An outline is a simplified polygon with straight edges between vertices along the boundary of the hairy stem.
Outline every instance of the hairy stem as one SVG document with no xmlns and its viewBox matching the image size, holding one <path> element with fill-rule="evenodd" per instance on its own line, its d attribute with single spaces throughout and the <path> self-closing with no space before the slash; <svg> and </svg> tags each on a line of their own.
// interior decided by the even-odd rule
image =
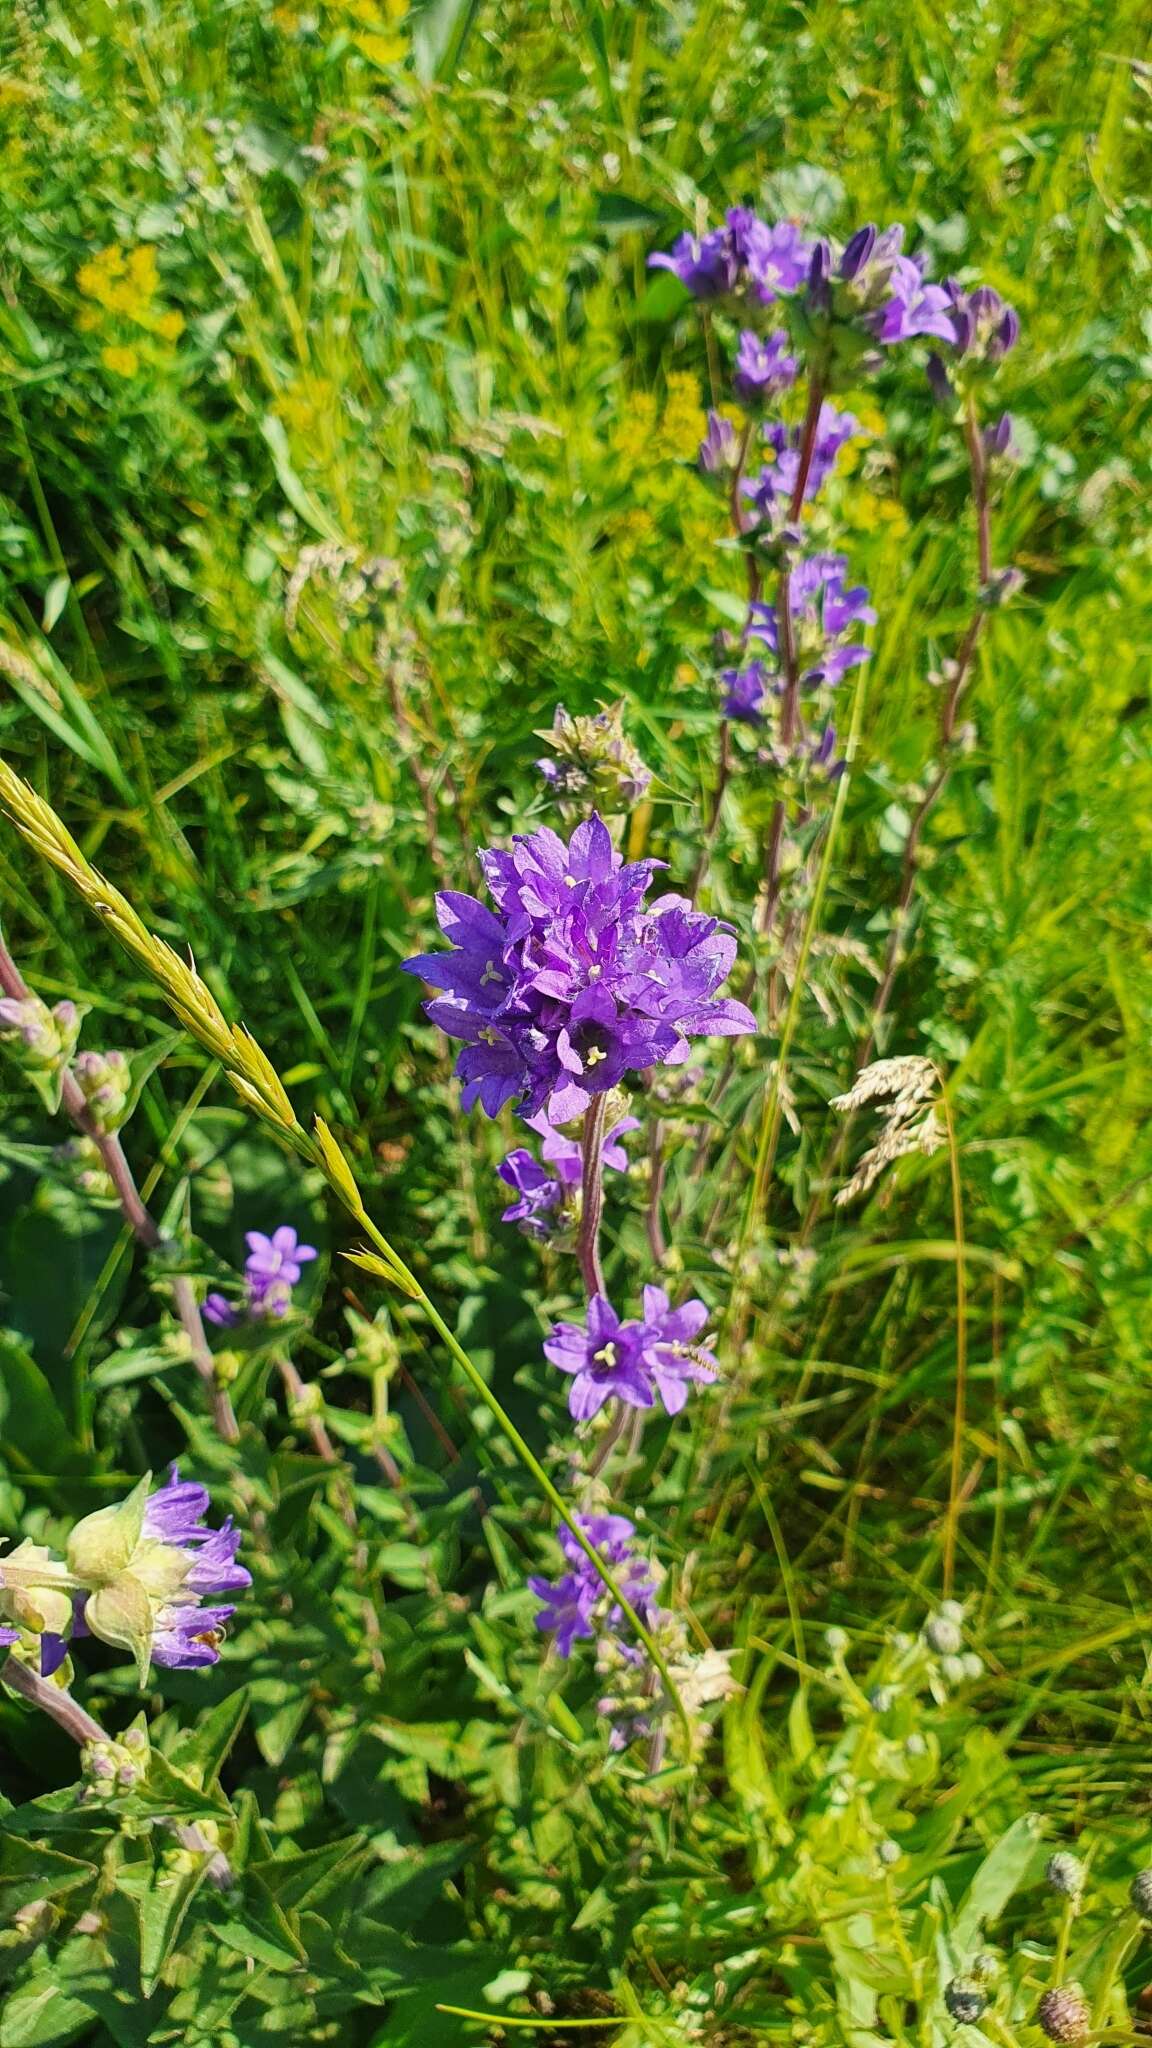
<svg viewBox="0 0 1152 2048">
<path fill-rule="evenodd" d="M 96 1720 L 69 1694 L 42 1678 L 13 1655 L 8 1655 L 0 1669 L 0 1682 L 45 1714 L 81 1747 L 96 1742 L 114 1741 Z M 169 1819 L 162 1824 L 182 1847 L 210 1857 L 207 1878 L 219 1889 L 228 1889 L 234 1881 L 232 1868 L 224 1854 L 214 1848 L 195 1824 L 179 1823 Z"/>
<path fill-rule="evenodd" d="M 103 1130 L 91 1114 L 85 1095 L 70 1066 L 65 1067 L 61 1077 L 61 1105 L 76 1129 L 95 1144 L 115 1191 L 124 1218 L 136 1241 L 152 1252 L 164 1244 L 164 1235 L 142 1199 L 119 1136 Z M 170 1283 L 174 1308 L 189 1343 L 193 1365 L 205 1385 L 218 1435 L 226 1442 L 235 1443 L 240 1434 L 228 1393 L 217 1384 L 214 1363 L 191 1281 L 184 1275 L 174 1275 Z M 0 986 L 5 994 L 18 1000 L 27 1000 L 33 995 L 0 935 Z"/>
<path fill-rule="evenodd" d="M 603 1208 L 603 1178 L 602 1153 L 608 1102 L 607 1094 L 595 1096 L 585 1113 L 582 1136 L 582 1205 L 577 1250 L 582 1277 L 587 1295 L 605 1294 L 604 1279 L 600 1256 L 599 1239 Z"/>
<path fill-rule="evenodd" d="M 0 1668 L 0 1679 L 7 1687 L 46 1714 L 79 1745 L 110 1740 L 103 1729 L 71 1695 L 42 1678 L 13 1655 L 9 1654 Z"/>
</svg>

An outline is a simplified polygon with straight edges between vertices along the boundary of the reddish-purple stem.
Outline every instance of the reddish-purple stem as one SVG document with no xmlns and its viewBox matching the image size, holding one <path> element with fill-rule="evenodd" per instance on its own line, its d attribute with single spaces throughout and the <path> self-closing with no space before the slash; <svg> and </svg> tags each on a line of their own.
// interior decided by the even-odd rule
<svg viewBox="0 0 1152 2048">
<path fill-rule="evenodd" d="M 602 1094 L 595 1097 L 585 1112 L 582 1136 L 582 1205 L 577 1249 L 584 1286 L 588 1297 L 605 1292 L 599 1247 L 599 1237 L 603 1206 L 602 1150 L 608 1097 Z"/>
<path fill-rule="evenodd" d="M 65 1065 L 61 1078 L 61 1105 L 76 1129 L 95 1144 L 114 1188 L 121 1211 L 135 1239 L 148 1250 L 157 1250 L 164 1242 L 163 1235 L 141 1197 L 118 1134 L 103 1131 L 92 1116 L 82 1089 L 70 1067 Z M 215 1426 L 223 1441 L 235 1443 L 240 1431 L 227 1392 L 217 1384 L 215 1367 L 191 1281 L 184 1275 L 174 1275 L 170 1281 L 174 1308 L 190 1345 L 192 1360 L 210 1398 Z M 6 995 L 25 1002 L 33 995 L 0 936 L 0 986 Z"/>
</svg>

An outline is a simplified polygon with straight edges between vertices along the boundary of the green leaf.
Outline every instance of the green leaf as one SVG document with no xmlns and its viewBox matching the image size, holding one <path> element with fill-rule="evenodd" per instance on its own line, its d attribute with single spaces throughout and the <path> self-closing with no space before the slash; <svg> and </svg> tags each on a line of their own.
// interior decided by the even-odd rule
<svg viewBox="0 0 1152 2048">
<path fill-rule="evenodd" d="M 1041 1837 L 1042 1822 L 1037 1814 L 1027 1814 L 1008 1828 L 981 1864 L 958 1910 L 951 1932 L 951 1937 L 957 1956 L 963 1959 L 978 1944 L 984 1927 L 994 1922 L 1017 1890 L 1040 1872 L 1044 1859 L 1044 1847 Z"/>
<path fill-rule="evenodd" d="M 197 1727 L 182 1734 L 173 1749 L 168 1762 L 190 1780 L 205 1786 L 213 1786 L 239 1734 L 249 1711 L 250 1697 L 247 1687 L 241 1687 L 205 1714 Z"/>
<path fill-rule="evenodd" d="M 425 0 L 410 16 L 411 37 L 414 67 L 421 83 L 427 85 L 449 76 L 457 67 L 478 6 L 478 0 Z"/>
<path fill-rule="evenodd" d="M 52 1391 L 50 1383 L 19 1336 L 11 1330 L 0 1330 L 0 1410 L 6 1454 L 36 1471 L 64 1474 L 86 1468 L 87 1462 Z"/>
<path fill-rule="evenodd" d="M 48 1963 L 44 1958 L 34 1977 L 7 1993 L 0 2018 L 0 2048 L 61 2048 L 77 2039 L 91 2027 L 93 2016 L 90 2008 L 67 1996 L 47 1976 Z"/>
<path fill-rule="evenodd" d="M 129 1572 L 124 1572 L 110 1584 L 99 1588 L 86 1602 L 84 1617 L 92 1633 L 111 1646 L 128 1650 L 135 1659 L 139 1681 L 142 1686 L 147 1678 L 150 1661 L 153 1626 L 152 1604 L 144 1587 Z"/>
</svg>

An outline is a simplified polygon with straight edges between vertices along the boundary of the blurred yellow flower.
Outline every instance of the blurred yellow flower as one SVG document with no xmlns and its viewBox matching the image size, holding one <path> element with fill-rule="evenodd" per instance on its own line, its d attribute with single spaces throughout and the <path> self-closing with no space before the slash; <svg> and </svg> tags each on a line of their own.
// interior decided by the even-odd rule
<svg viewBox="0 0 1152 2048">
<path fill-rule="evenodd" d="M 675 458 L 694 459 L 706 429 L 706 418 L 702 404 L 699 380 L 691 372 L 672 372 L 668 378 L 668 392 L 660 427 L 658 452 Z"/>
<path fill-rule="evenodd" d="M 155 246 L 141 243 L 129 250 L 115 243 L 98 252 L 78 269 L 76 281 L 79 291 L 94 304 L 81 310 L 77 320 L 81 328 L 89 330 L 101 324 L 97 306 L 105 314 L 124 318 L 165 340 L 174 341 L 184 329 L 183 317 L 176 310 L 158 311 L 153 308 L 160 281 Z"/>
<path fill-rule="evenodd" d="M 636 392 L 629 395 L 624 415 L 612 436 L 612 447 L 630 467 L 637 465 L 652 454 L 652 441 L 657 419 L 657 403 L 654 395 L 646 392 Z"/>
<path fill-rule="evenodd" d="M 372 32 L 357 32 L 352 39 L 355 45 L 371 62 L 384 67 L 400 62 L 406 54 L 407 45 L 403 37 Z"/>
<path fill-rule="evenodd" d="M 105 366 L 116 374 L 125 377 L 135 376 L 139 367 L 139 354 L 132 346 L 108 345 L 100 350 L 100 359 Z"/>
</svg>

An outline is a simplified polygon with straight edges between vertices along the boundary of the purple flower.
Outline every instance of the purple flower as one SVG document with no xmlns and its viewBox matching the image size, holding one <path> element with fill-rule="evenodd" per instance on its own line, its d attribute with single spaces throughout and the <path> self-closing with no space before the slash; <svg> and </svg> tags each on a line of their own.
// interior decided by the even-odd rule
<svg viewBox="0 0 1152 2048">
<path fill-rule="evenodd" d="M 727 214 L 724 226 L 698 237 L 685 232 L 675 243 L 671 253 L 661 252 L 648 257 L 649 266 L 671 270 L 695 298 L 707 300 L 731 296 L 743 291 L 755 304 L 766 305 L 801 288 L 808 274 L 811 246 L 794 223 L 785 221 L 768 226 L 748 208 L 732 208 Z"/>
<path fill-rule="evenodd" d="M 708 300 L 727 295 L 736 289 L 740 267 L 730 230 L 716 229 L 699 238 L 686 232 L 677 239 L 670 253 L 660 252 L 648 256 L 648 266 L 672 271 L 694 298 Z"/>
<path fill-rule="evenodd" d="M 886 346 L 920 336 L 934 336 L 952 344 L 956 338 L 949 290 L 925 281 L 923 259 L 903 255 L 904 228 L 895 224 L 881 231 L 869 223 L 851 235 L 837 260 L 826 241 L 814 246 L 808 277 L 808 297 L 815 311 L 839 313 Z"/>
<path fill-rule="evenodd" d="M 1014 437 L 1012 416 L 1004 412 L 997 421 L 983 429 L 983 444 L 986 455 L 990 458 L 1011 458 L 1019 453 Z"/>
<path fill-rule="evenodd" d="M 696 1340 L 709 1321 L 709 1312 L 703 1301 L 693 1298 L 673 1310 L 666 1292 L 657 1286 L 646 1285 L 643 1290 L 643 1323 L 641 1354 L 668 1415 L 677 1414 L 687 1402 L 689 1382 L 712 1383 L 718 1376 L 718 1365 L 713 1353 Z"/>
<path fill-rule="evenodd" d="M 227 1623 L 236 1611 L 233 1605 L 205 1609 L 197 1603 L 178 1601 L 160 1608 L 155 1619 L 151 1650 L 152 1661 L 160 1667 L 186 1669 L 208 1666 L 218 1661 Z"/>
<path fill-rule="evenodd" d="M 705 440 L 699 445 L 698 466 L 703 475 L 726 477 L 735 468 L 739 443 L 735 429 L 723 415 L 711 410 L 708 414 L 708 424 Z"/>
<path fill-rule="evenodd" d="M 802 427 L 774 421 L 763 427 L 763 441 L 772 451 L 772 459 L 762 467 L 757 477 L 746 479 L 742 486 L 743 495 L 750 500 L 760 521 L 774 528 L 788 515 L 799 474 Z M 858 419 L 826 400 L 821 407 L 804 489 L 805 501 L 813 499 L 833 472 L 840 450 L 862 431 Z"/>
<path fill-rule="evenodd" d="M 242 1307 L 238 1308 L 217 1290 L 209 1293 L 203 1305 L 204 1316 L 213 1326 L 232 1327 L 244 1321 L 259 1321 L 284 1317 L 291 1305 L 292 1291 L 301 1276 L 301 1266 L 317 1258 L 317 1249 L 299 1241 L 295 1227 L 282 1224 L 270 1237 L 258 1231 L 247 1232 L 246 1239 L 249 1250 L 245 1265 L 245 1294 Z"/>
<path fill-rule="evenodd" d="M 633 1407 L 651 1408 L 654 1397 L 648 1375 L 639 1358 L 639 1325 L 622 1323 L 615 1310 L 605 1297 L 596 1293 L 589 1301 L 585 1326 L 564 1322 L 557 1323 L 543 1348 L 546 1357 L 561 1370 L 574 1376 L 569 1395 L 569 1411 L 574 1420 L 589 1420 L 610 1399 L 616 1398 Z"/>
<path fill-rule="evenodd" d="M 6 1648 L 20 1641 L 20 1631 L 0 1625 L 0 1647 Z"/>
<path fill-rule="evenodd" d="M 794 382 L 797 372 L 796 358 L 787 352 L 789 338 L 786 330 L 780 329 L 765 338 L 748 329 L 741 333 L 733 377 L 733 392 L 738 402 L 750 410 L 759 410 Z"/>
<path fill-rule="evenodd" d="M 643 1320 L 623 1322 L 606 1298 L 595 1294 L 589 1304 L 586 1326 L 558 1323 L 543 1348 L 549 1361 L 574 1376 L 569 1396 L 569 1411 L 575 1420 L 589 1419 L 611 1398 L 642 1409 L 652 1406 L 657 1394 L 669 1415 L 680 1412 L 686 1401 L 689 1381 L 712 1382 L 718 1370 L 713 1353 L 694 1341 L 710 1319 L 705 1305 L 695 1298 L 672 1310 L 666 1292 L 656 1287 L 644 1288 Z"/>
<path fill-rule="evenodd" d="M 545 1239 L 550 1233 L 552 1216 L 563 1204 L 567 1190 L 579 1184 L 582 1177 L 582 1149 L 578 1140 L 565 1138 L 542 1114 L 524 1119 L 541 1138 L 542 1163 L 526 1148 L 516 1148 L 496 1169 L 506 1184 L 517 1191 L 519 1199 L 502 1212 L 502 1221 L 516 1222 L 527 1235 Z M 626 1172 L 630 1162 L 619 1140 L 624 1134 L 640 1127 L 638 1118 L 621 1118 L 605 1135 L 601 1156 L 601 1167 Z"/>
<path fill-rule="evenodd" d="M 494 1117 L 506 1101 L 520 1101 L 533 1116 L 547 1105 L 549 1120 L 561 1124 L 583 1113 L 594 1096 L 610 1089 L 628 1072 L 683 1061 L 692 1035 L 732 1035 L 757 1028 L 747 1007 L 715 995 L 731 968 L 735 947 L 713 945 L 698 955 L 697 966 L 709 962 L 709 976 L 695 979 L 679 1004 L 671 993 L 683 984 L 684 918 L 701 944 L 718 930 L 715 920 L 694 913 L 678 897 L 645 904 L 657 861 L 623 864 L 602 821 L 595 815 L 575 830 L 568 845 L 547 827 L 480 856 L 496 911 L 454 892 L 437 899 L 441 927 L 454 944 L 449 953 L 419 956 L 404 965 L 443 992 L 425 1006 L 432 1021 L 465 1044 L 457 1062 L 465 1109 L 477 1102 Z"/>
<path fill-rule="evenodd" d="M 252 1584 L 250 1573 L 236 1562 L 241 1536 L 229 1517 L 217 1530 L 204 1525 L 203 1518 L 211 1503 L 207 1489 L 193 1482 L 181 1482 L 176 1464 L 172 1465 L 168 1482 L 148 1497 L 141 1533 L 143 1540 L 153 1540 L 184 1551 L 187 1561 L 186 1574 L 178 1592 L 181 1599 L 189 1594 L 210 1597 L 246 1589 Z"/>
<path fill-rule="evenodd" d="M 968 293 L 954 280 L 949 279 L 946 288 L 953 332 L 951 337 L 958 357 L 977 356 L 989 363 L 999 362 L 1015 345 L 1019 338 L 1020 322 L 1015 310 L 992 287 L 982 286 Z"/>
<path fill-rule="evenodd" d="M 802 558 L 789 573 L 789 594 L 793 641 L 801 665 L 800 678 L 805 687 L 835 686 L 846 672 L 869 657 L 869 648 L 846 637 L 862 626 L 877 620 L 864 586 L 844 589 L 847 559 L 839 555 L 823 554 Z M 774 605 L 755 604 L 750 613 L 749 637 L 762 639 L 779 656 L 779 628 Z"/>
<path fill-rule="evenodd" d="M 598 1573 L 569 1528 L 562 1526 L 558 1532 L 560 1546 L 571 1569 L 555 1582 L 532 1575 L 527 1584 L 543 1605 L 534 1622 L 539 1630 L 554 1635 L 560 1656 L 569 1657 L 575 1639 L 617 1633 L 624 1623 L 623 1611 L 613 1602 Z M 634 1610 L 646 1621 L 653 1609 L 656 1587 L 648 1561 L 633 1552 L 634 1525 L 626 1517 L 614 1515 L 581 1515 L 576 1518 L 580 1528 L 601 1557 Z"/>
<path fill-rule="evenodd" d="M 246 1261 L 246 1276 L 254 1295 L 264 1294 L 273 1283 L 292 1288 L 301 1278 L 301 1266 L 317 1257 L 316 1249 L 299 1241 L 296 1230 L 291 1225 L 281 1225 L 269 1237 L 254 1230 L 245 1234 L 250 1253 Z"/>
<path fill-rule="evenodd" d="M 762 304 L 770 303 L 779 296 L 788 296 L 800 290 L 807 278 L 812 254 L 812 245 L 794 222 L 784 221 L 769 226 L 753 217 L 754 226 L 748 230 L 745 242 L 745 259 L 752 296 Z"/>
<path fill-rule="evenodd" d="M 761 662 L 755 661 L 744 667 L 721 670 L 720 679 L 725 688 L 724 714 L 726 718 L 754 724 L 762 723 L 764 698 L 771 685 L 767 670 Z"/>
</svg>

